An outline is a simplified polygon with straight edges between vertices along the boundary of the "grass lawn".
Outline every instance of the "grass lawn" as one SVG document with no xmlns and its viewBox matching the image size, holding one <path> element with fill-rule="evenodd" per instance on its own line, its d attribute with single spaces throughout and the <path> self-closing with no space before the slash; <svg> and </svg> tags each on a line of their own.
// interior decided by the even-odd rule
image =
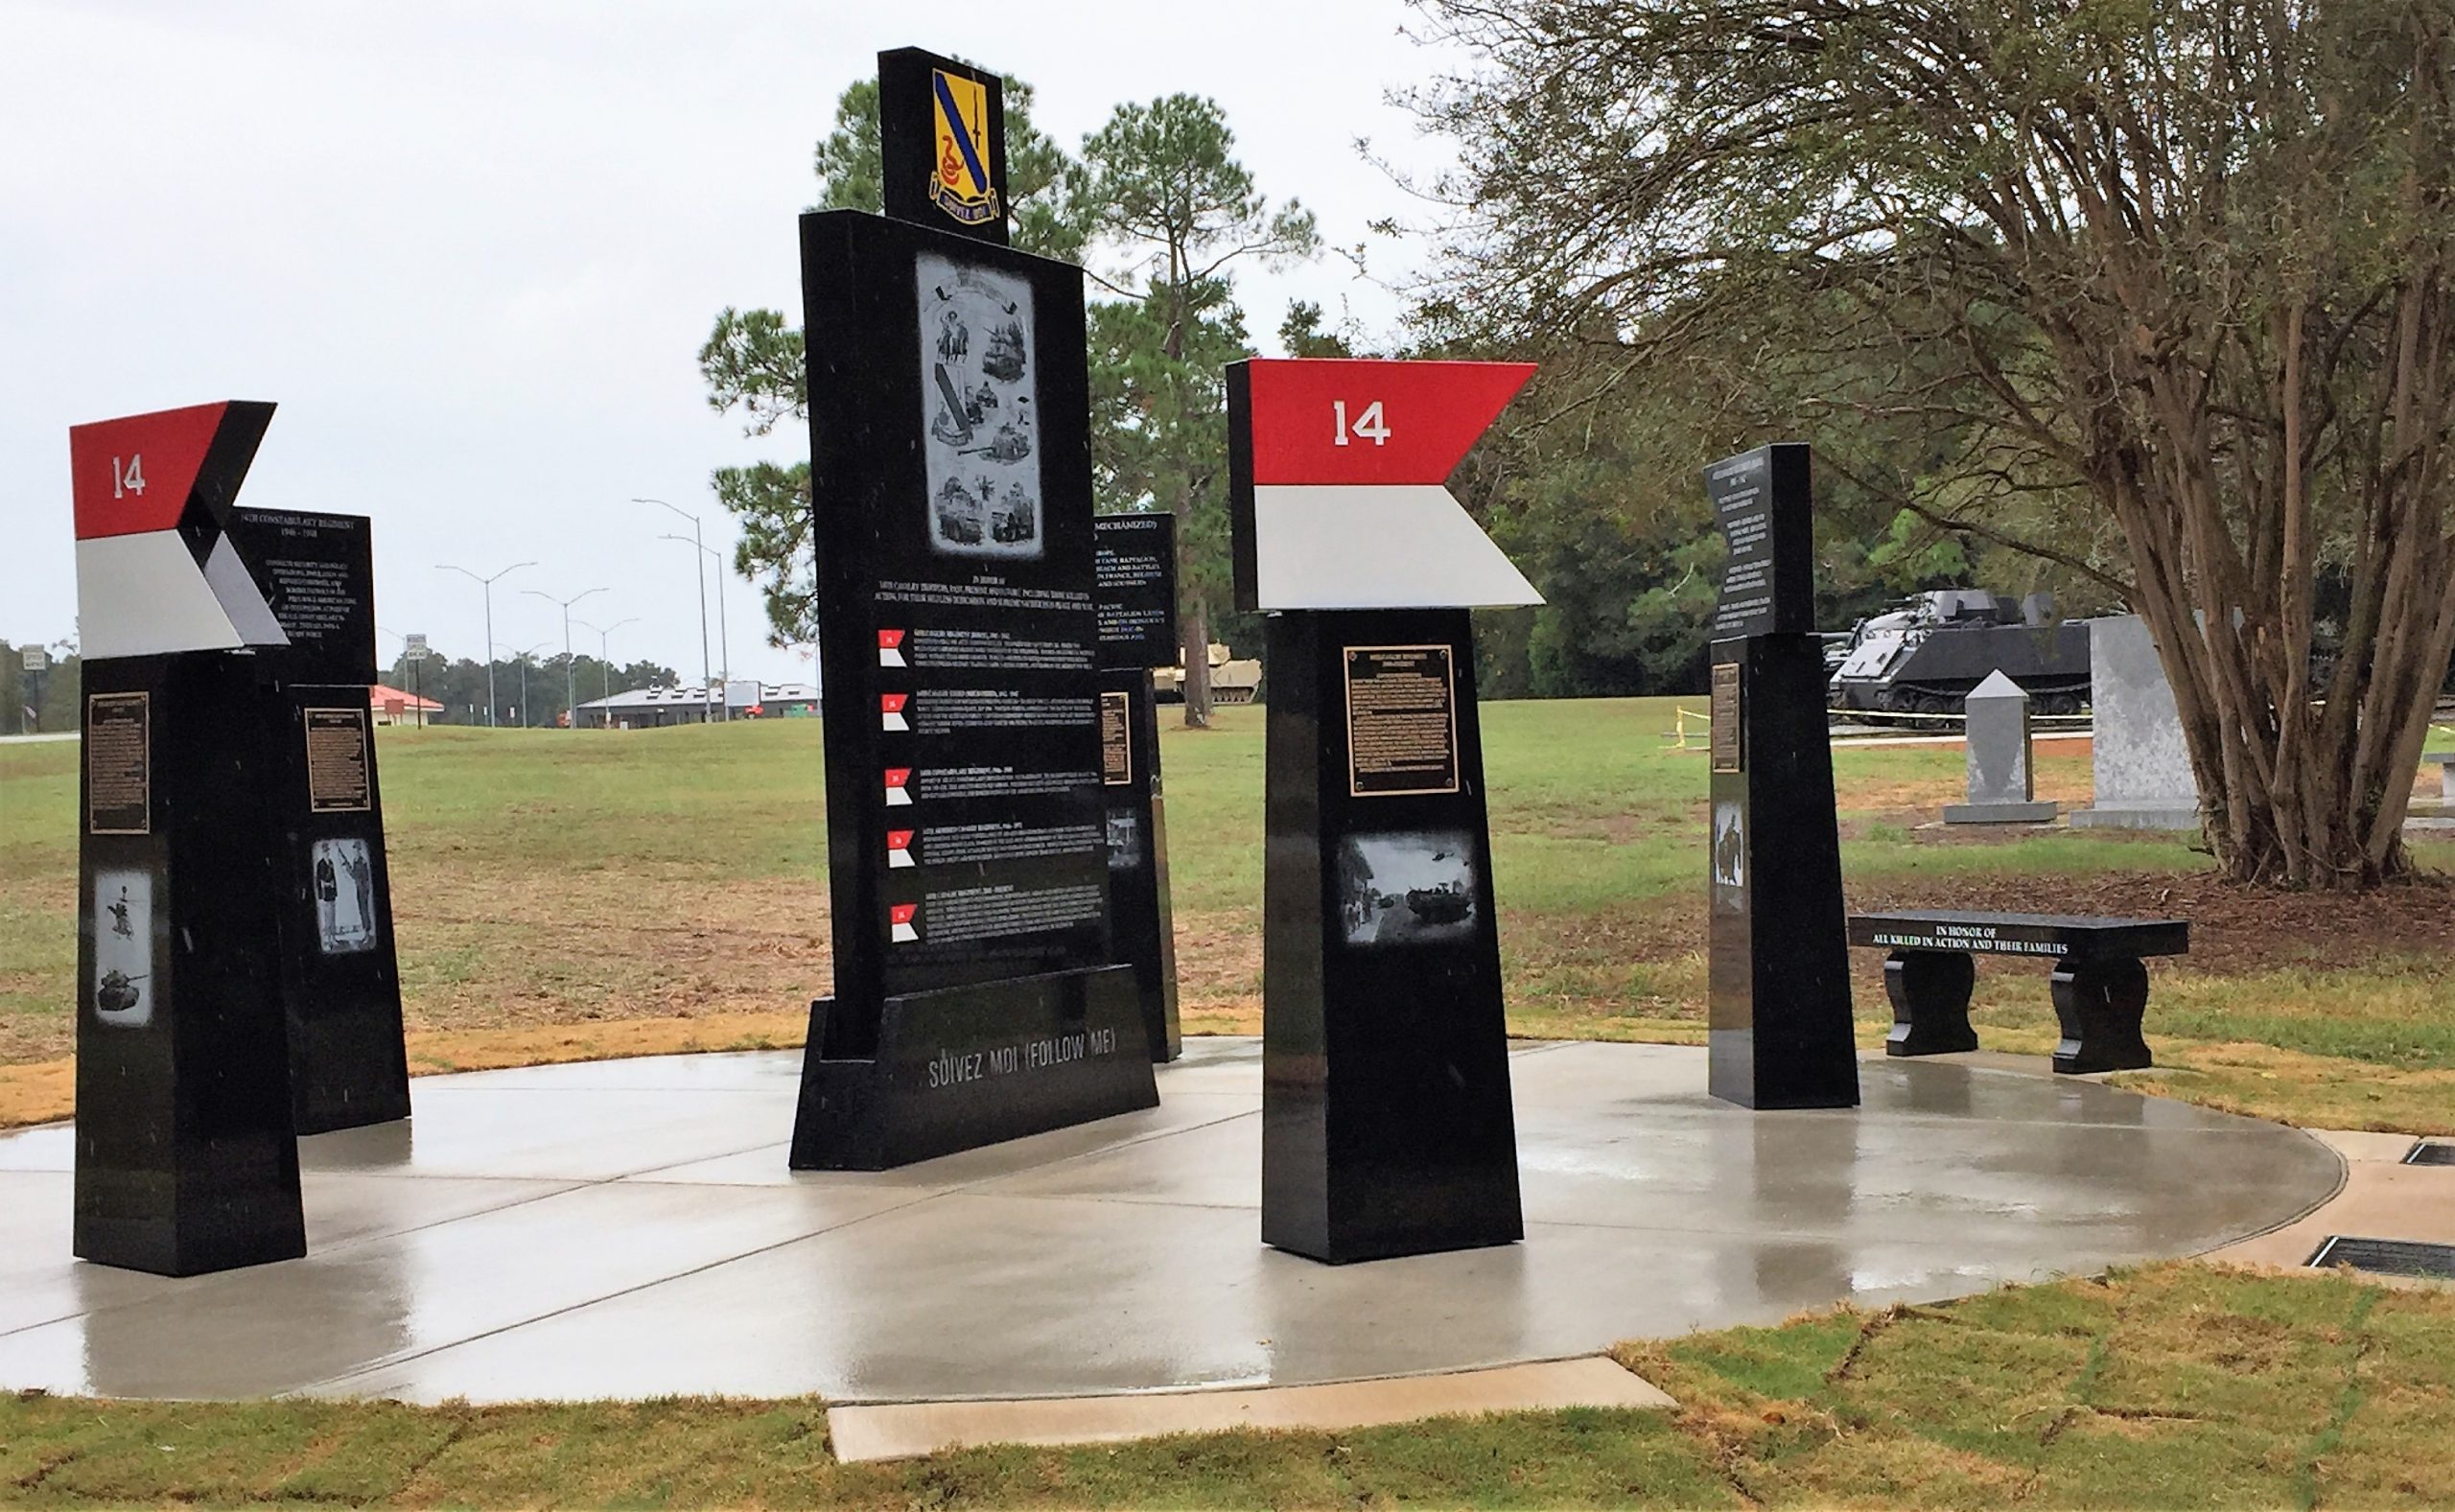
<svg viewBox="0 0 2455 1512">
<path fill-rule="evenodd" d="M 1447 1506 L 2185 1506 L 2446 1505 L 2455 1490 L 2455 1291 L 2383 1289 L 2340 1275 L 2279 1275 L 2173 1264 L 2090 1281 L 2006 1290 L 1946 1306 L 1811 1314 L 1777 1328 L 1724 1331 L 1621 1349 L 1620 1359 L 1672 1393 L 1678 1412 L 1559 1411 L 1453 1419 L 1351 1432 L 1236 1432 L 1064 1450 L 987 1448 L 884 1465 L 840 1466 L 829 1456 L 822 1405 L 812 1400 L 415 1407 L 392 1403 L 117 1403 L 0 1396 L 0 1501 L 32 1506 L 118 1504 L 561 1505 L 1344 1507 L 1405 1502 Z"/>
<path fill-rule="evenodd" d="M 887 1466 L 839 1466 L 828 1455 L 823 1404 L 807 1400 L 415 1407 L 390 1403 L 140 1403 L 0 1395 L 0 1503 L 1016 1505 L 1933 1505 L 2448 1504 L 2455 1492 L 2455 1292 L 2179 1264 L 1882 1314 L 1840 1313 L 1621 1349 L 1620 1358 L 1678 1399 L 1677 1413 L 1540 1412 L 1342 1433 L 1240 1433 L 1071 1450 L 982 1449 Z M 806 1001 L 829 986 L 818 727 L 782 722 L 622 734 L 386 730 L 382 746 L 412 1060 L 422 1069 L 799 1042 Z M 2126 1081 L 2223 1106 L 2311 1124 L 2442 1131 L 2455 1127 L 2455 989 L 2441 968 L 2455 942 L 2455 894 L 2435 880 L 2353 900 L 2224 889 L 2183 839 L 2115 834 L 1968 835 L 1927 826 L 1961 784 L 1957 748 L 1893 747 L 1838 754 L 1845 872 L 1854 904 L 1929 903 L 2191 917 L 2194 955 L 2156 964 L 2149 1029 L 2162 1065 Z M 1492 705 L 1484 717 L 1511 1026 L 1520 1035 L 1696 1041 L 1704 1019 L 1704 756 L 1668 749 L 1669 700 Z M 0 1125 L 65 1115 L 74 961 L 75 746 L 0 744 Z M 1262 710 L 1227 709 L 1217 732 L 1165 735 L 1172 870 L 1188 1029 L 1249 1032 L 1259 1026 Z M 1974 1014 L 1989 1047 L 2043 1055 L 2054 1037 L 2042 969 L 1984 962 Z M 2041 796 L 2086 802 L 2086 746 L 2042 745 Z M 1888 1020 L 1875 952 L 1854 952 L 1861 1040 L 1875 1044 Z"/>
<path fill-rule="evenodd" d="M 426 1071 L 614 1054 L 799 1043 L 807 1000 L 830 986 L 819 731 L 813 720 L 630 733 L 385 730 L 380 738 L 412 1060 Z M 2455 1126 L 2455 982 L 2441 969 L 2455 941 L 2455 893 L 2433 881 L 2361 899 L 2248 895 L 2217 885 L 2184 838 L 2096 832 L 2005 836 L 1923 828 L 1960 789 L 1957 747 L 1891 747 L 1837 753 L 1844 864 L 1853 904 L 1930 902 L 2100 913 L 2176 913 L 2195 919 L 2193 956 L 2157 964 L 2148 1029 L 2162 1067 L 2132 1082 L 2230 1108 L 2323 1125 L 2440 1131 Z M 1704 1021 L 1704 756 L 1669 748 L 1672 700 L 1496 703 L 1484 715 L 1511 1029 L 1527 1035 L 1698 1041 Z M 64 1115 L 73 1035 L 76 746 L 0 744 L 0 1123 Z M 1184 1014 L 1189 1031 L 1251 1032 L 1259 1025 L 1263 709 L 1225 709 L 1213 733 L 1169 728 L 1162 741 Z M 2055 1037 L 2042 969 L 1983 962 L 1973 1013 L 1988 1047 L 2043 1055 Z M 2090 782 L 2085 744 L 2045 742 L 2038 761 L 2040 796 L 2085 803 Z M 1877 952 L 1853 952 L 1861 1039 L 1873 1045 L 1888 1022 Z M 2423 843 L 2424 865 L 2447 866 L 2448 847 Z"/>
</svg>

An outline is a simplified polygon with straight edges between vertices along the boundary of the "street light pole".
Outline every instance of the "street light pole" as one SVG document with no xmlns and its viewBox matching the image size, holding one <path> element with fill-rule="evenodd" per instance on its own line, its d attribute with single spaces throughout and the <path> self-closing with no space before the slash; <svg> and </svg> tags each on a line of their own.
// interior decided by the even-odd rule
<svg viewBox="0 0 2455 1512">
<path fill-rule="evenodd" d="M 723 592 L 724 570 L 722 553 L 703 546 L 692 539 L 667 533 L 659 538 L 695 546 L 706 555 L 716 559 L 715 570 L 719 584 L 718 605 L 719 613 L 719 632 L 718 650 L 720 661 L 716 675 L 718 681 L 726 686 L 725 718 L 730 720 L 729 686 L 730 682 L 729 652 L 729 633 L 725 623 L 725 597 Z"/>
<path fill-rule="evenodd" d="M 694 580 L 698 591 L 703 666 L 703 695 L 713 689 L 713 677 L 709 660 L 706 618 L 705 569 L 694 556 Z M 693 535 L 688 541 L 701 553 L 707 550 L 701 538 L 701 522 L 698 516 L 660 499 L 636 498 L 631 501 L 654 503 L 690 522 L 693 527 Z M 661 539 L 684 540 L 676 535 Z M 722 606 L 720 584 L 720 614 Z M 703 717 L 706 711 L 703 704 Z"/>
<path fill-rule="evenodd" d="M 526 673 L 529 660 L 534 652 L 549 642 L 539 642 L 528 648 L 514 652 L 513 656 L 521 674 L 521 690 L 519 711 L 520 726 L 525 730 L 529 727 L 529 714 Z"/>
<path fill-rule="evenodd" d="M 485 615 L 485 644 L 488 650 L 487 677 L 489 705 L 487 724 L 489 729 L 496 728 L 497 698 L 494 675 L 494 653 L 496 644 L 492 639 L 491 616 L 491 585 L 499 578 L 522 568 L 537 566 L 534 561 L 513 564 L 489 576 L 483 576 L 465 568 L 445 564 L 436 564 L 437 570 L 454 570 L 479 582 L 484 592 Z"/>
<path fill-rule="evenodd" d="M 610 675 L 611 671 L 608 640 L 612 631 L 639 622 L 637 616 L 632 616 L 608 627 L 599 627 L 583 620 L 573 621 L 582 627 L 597 633 L 600 639 L 601 697 L 609 703 L 604 716 L 610 729 L 612 721 Z"/>
<path fill-rule="evenodd" d="M 523 590 L 524 593 L 545 598 L 559 605 L 562 610 L 565 629 L 567 714 L 572 729 L 578 730 L 571 638 L 571 606 L 595 593 L 606 591 L 600 587 L 588 590 L 569 599 L 558 599 L 549 593 L 535 590 Z"/>
</svg>

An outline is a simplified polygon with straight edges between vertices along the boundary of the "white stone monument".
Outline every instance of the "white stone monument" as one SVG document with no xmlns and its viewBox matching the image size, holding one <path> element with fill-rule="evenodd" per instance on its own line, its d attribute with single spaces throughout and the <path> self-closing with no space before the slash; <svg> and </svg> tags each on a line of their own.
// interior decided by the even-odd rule
<svg viewBox="0 0 2455 1512">
<path fill-rule="evenodd" d="M 2030 700 L 2027 692 L 1998 667 L 1966 699 L 1967 803 L 1946 805 L 1942 816 L 1947 824 L 2040 823 L 2051 821 L 2060 810 L 2056 803 L 2035 801 L 2031 754 Z"/>
<path fill-rule="evenodd" d="M 2172 692 L 2148 628 L 2137 615 L 2090 620 L 2093 718 L 2093 805 L 2069 816 L 2072 826 L 2190 830 L 2200 828 L 2199 797 Z"/>
</svg>

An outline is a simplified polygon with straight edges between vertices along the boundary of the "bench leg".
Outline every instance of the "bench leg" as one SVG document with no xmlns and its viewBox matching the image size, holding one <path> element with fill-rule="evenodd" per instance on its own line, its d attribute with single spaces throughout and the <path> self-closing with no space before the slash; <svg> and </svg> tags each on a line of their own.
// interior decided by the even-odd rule
<svg viewBox="0 0 2455 1512">
<path fill-rule="evenodd" d="M 2066 957 L 2051 975 L 2051 993 L 2063 1037 L 2053 1057 L 2053 1070 L 2061 1074 L 2148 1068 L 2154 1063 L 2141 1033 L 2149 984 L 2143 963 L 2138 960 L 2075 960 Z"/>
<path fill-rule="evenodd" d="M 1897 1058 L 1976 1050 L 1977 1038 L 1967 1015 L 1974 984 L 1974 962 L 1968 952 L 1897 949 L 1888 956 L 1884 968 L 1886 992 L 1895 1012 L 1895 1022 L 1886 1038 L 1886 1054 Z"/>
</svg>

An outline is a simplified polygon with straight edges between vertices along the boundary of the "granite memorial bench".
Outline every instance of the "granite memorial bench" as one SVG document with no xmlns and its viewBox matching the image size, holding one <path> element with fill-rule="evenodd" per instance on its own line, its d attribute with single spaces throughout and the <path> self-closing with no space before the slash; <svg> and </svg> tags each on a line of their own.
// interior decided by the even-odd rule
<svg viewBox="0 0 2455 1512">
<path fill-rule="evenodd" d="M 2148 985 L 2143 958 L 2187 953 L 2188 921 L 1935 910 L 1903 910 L 1851 916 L 1848 926 L 1851 945 L 1886 949 L 1885 985 L 1896 1017 L 1885 1047 L 1890 1056 L 1916 1056 L 1976 1050 L 1978 1042 L 1967 1016 L 1977 953 L 2046 958 L 2054 962 L 2049 989 L 2063 1036 L 2052 1058 L 2055 1072 L 2075 1073 L 2146 1068 L 2154 1063 L 2141 1033 Z"/>
</svg>

